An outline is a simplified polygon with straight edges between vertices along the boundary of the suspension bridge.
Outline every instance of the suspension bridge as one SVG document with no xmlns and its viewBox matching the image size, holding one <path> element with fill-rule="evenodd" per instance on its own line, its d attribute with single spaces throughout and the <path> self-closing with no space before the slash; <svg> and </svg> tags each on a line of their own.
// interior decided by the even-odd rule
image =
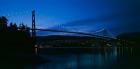
<svg viewBox="0 0 140 69">
<path fill-rule="evenodd" d="M 67 33 L 71 33 L 76 34 L 89 36 L 94 38 L 96 43 L 101 44 L 107 45 L 108 44 L 109 45 L 113 43 L 117 44 L 117 43 L 121 41 L 122 40 L 120 40 L 113 36 L 112 35 L 109 31 L 104 28 L 96 31 L 93 33 L 78 32 L 69 31 L 65 30 L 50 29 L 42 29 L 36 28 L 36 21 L 35 14 L 35 10 L 33 10 L 32 13 L 32 28 L 29 29 L 32 31 L 32 39 L 35 41 L 33 41 L 35 48 L 36 54 L 39 47 L 39 45 L 37 45 L 37 41 L 38 43 L 37 38 L 36 31 L 52 32 L 55 32 L 57 35 L 57 32 Z M 97 35 L 98 33 L 103 34 L 101 35 Z M 43 41 L 41 42 L 46 42 L 44 41 Z M 97 38 L 97 43 L 96 41 Z M 54 44 L 53 42 L 52 44 Z M 118 41 L 115 41 L 116 40 Z M 114 41 L 116 42 L 113 42 Z"/>
<path fill-rule="evenodd" d="M 32 11 L 32 28 L 29 29 L 32 30 L 32 37 L 35 38 L 36 36 L 36 31 L 42 31 L 46 32 L 44 31 L 52 32 L 56 32 L 69 33 L 77 34 L 81 35 L 85 35 L 98 38 L 109 39 L 115 39 L 117 38 L 113 36 L 108 30 L 104 28 L 96 31 L 93 33 L 77 32 L 64 30 L 50 29 L 42 29 L 36 28 L 36 24 L 35 15 L 35 11 L 36 10 Z M 102 35 L 95 35 L 99 33 Z"/>
</svg>

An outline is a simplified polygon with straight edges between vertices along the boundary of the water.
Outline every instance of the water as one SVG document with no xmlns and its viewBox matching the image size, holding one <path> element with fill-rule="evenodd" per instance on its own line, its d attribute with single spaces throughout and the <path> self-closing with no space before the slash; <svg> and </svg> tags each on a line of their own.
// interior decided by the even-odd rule
<svg viewBox="0 0 140 69">
<path fill-rule="evenodd" d="M 103 47 L 105 48 L 101 48 L 97 49 L 102 51 L 92 51 L 89 53 L 90 52 L 85 52 L 79 53 L 81 52 L 75 53 L 59 53 L 59 55 L 56 51 L 57 54 L 48 54 L 48 51 L 46 50 L 40 50 L 39 56 L 40 56 L 45 60 L 49 60 L 48 62 L 32 67 L 34 68 L 30 67 L 26 68 L 29 69 L 140 69 L 139 56 L 135 54 L 134 53 L 134 49 L 130 47 L 113 47 L 109 48 L 107 47 Z"/>
</svg>

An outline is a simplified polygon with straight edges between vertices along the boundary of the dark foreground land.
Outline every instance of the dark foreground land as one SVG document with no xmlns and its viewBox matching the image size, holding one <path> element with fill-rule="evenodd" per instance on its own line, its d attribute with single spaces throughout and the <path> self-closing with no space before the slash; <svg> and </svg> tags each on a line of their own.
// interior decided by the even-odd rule
<svg viewBox="0 0 140 69">
<path fill-rule="evenodd" d="M 42 62 L 41 58 L 35 54 L 34 50 L 34 46 L 35 44 L 34 40 L 31 36 L 30 32 L 29 27 L 28 27 L 23 24 L 21 24 L 18 26 L 14 23 L 10 23 L 8 26 L 8 19 L 6 17 L 2 16 L 0 18 L 0 69 L 21 69 L 25 67 L 26 66 L 33 66 Z"/>
<path fill-rule="evenodd" d="M 34 65 L 39 64 L 43 62 L 44 62 L 40 57 L 35 54 L 34 50 L 34 46 L 31 37 L 27 36 L 28 35 L 23 32 L 10 32 L 6 31 L 8 32 L 1 32 L 0 35 L 0 68 L 3 69 L 12 69 L 10 68 L 17 69 L 21 69 L 28 66 L 36 66 Z"/>
</svg>

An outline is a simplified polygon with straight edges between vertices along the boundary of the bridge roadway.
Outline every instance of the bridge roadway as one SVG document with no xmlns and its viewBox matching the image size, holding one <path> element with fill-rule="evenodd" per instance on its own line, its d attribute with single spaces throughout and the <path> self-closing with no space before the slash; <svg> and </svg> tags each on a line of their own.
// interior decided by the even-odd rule
<svg viewBox="0 0 140 69">
<path fill-rule="evenodd" d="M 113 38 L 105 36 L 101 36 L 88 33 L 81 32 L 77 32 L 69 31 L 61 30 L 49 29 L 34 29 L 35 30 L 44 31 L 57 32 L 58 32 L 71 33 L 83 35 L 85 35 L 98 38 L 105 39 L 109 40 L 107 39 L 111 40 L 109 39 L 115 39 L 117 38 Z M 33 30 L 33 29 L 29 29 L 32 30 Z"/>
<path fill-rule="evenodd" d="M 58 32 L 71 33 L 83 35 L 85 35 L 99 39 L 107 41 L 112 41 L 113 40 L 114 41 L 115 39 L 115 43 L 116 41 L 120 43 L 122 40 L 115 38 L 108 37 L 104 36 L 101 36 L 93 34 L 81 32 L 77 32 L 69 31 L 62 30 L 48 29 L 35 29 L 29 28 L 29 30 L 33 30 L 44 31 L 54 32 Z M 20 29 L 19 27 L 18 29 Z"/>
<path fill-rule="evenodd" d="M 30 28 L 28 29 L 31 30 L 32 32 L 32 30 L 45 31 L 53 32 L 57 32 L 70 33 L 83 35 L 89 36 L 97 38 L 105 39 L 109 40 L 112 39 L 110 40 L 115 39 L 117 38 L 113 38 L 105 36 L 101 36 L 89 33 L 81 32 L 76 32 L 63 30 L 50 29 L 36 29 L 38 28 L 34 29 Z M 18 27 L 18 29 L 22 29 L 20 28 Z"/>
</svg>

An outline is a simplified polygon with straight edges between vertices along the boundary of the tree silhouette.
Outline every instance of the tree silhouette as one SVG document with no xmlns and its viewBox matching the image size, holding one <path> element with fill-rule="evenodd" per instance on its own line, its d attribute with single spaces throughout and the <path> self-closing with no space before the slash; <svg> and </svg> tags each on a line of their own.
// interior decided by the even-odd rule
<svg viewBox="0 0 140 69">
<path fill-rule="evenodd" d="M 30 33 L 30 29 L 26 24 L 25 29 L 26 27 L 26 32 L 25 32 L 28 37 L 31 37 Z"/>
<path fill-rule="evenodd" d="M 4 16 L 0 16 L 0 52 L 2 59 L 0 61 L 2 61 L 3 60 L 6 64 L 7 67 L 7 63 L 11 62 L 10 65 L 14 62 L 18 64 L 13 64 L 15 65 L 20 64 L 20 65 L 24 64 L 23 65 L 27 63 L 31 63 L 32 65 L 32 59 L 36 58 L 35 59 L 35 62 L 37 58 L 38 60 L 38 56 L 35 55 L 34 50 L 34 46 L 33 41 L 30 35 L 30 28 L 26 25 L 23 24 L 23 23 L 18 26 L 17 27 L 16 23 L 12 23 L 12 21 L 8 26 L 8 19 Z M 32 55 L 28 57 L 27 57 L 24 55 Z M 21 57 L 20 55 L 24 56 L 26 57 Z M 0 62 L 2 65 L 3 63 L 4 62 Z M 27 62 L 25 61 L 23 60 L 27 60 Z M 9 56 L 11 57 L 6 57 Z"/>
<path fill-rule="evenodd" d="M 15 24 L 17 23 L 12 24 L 14 23 L 10 23 L 9 30 L 13 32 L 15 31 L 15 33 L 18 29 L 17 25 Z"/>
<path fill-rule="evenodd" d="M 3 17 L 0 17 L 0 30 L 6 30 L 7 28 L 7 24 L 8 20 L 5 16 L 1 16 Z"/>
</svg>

